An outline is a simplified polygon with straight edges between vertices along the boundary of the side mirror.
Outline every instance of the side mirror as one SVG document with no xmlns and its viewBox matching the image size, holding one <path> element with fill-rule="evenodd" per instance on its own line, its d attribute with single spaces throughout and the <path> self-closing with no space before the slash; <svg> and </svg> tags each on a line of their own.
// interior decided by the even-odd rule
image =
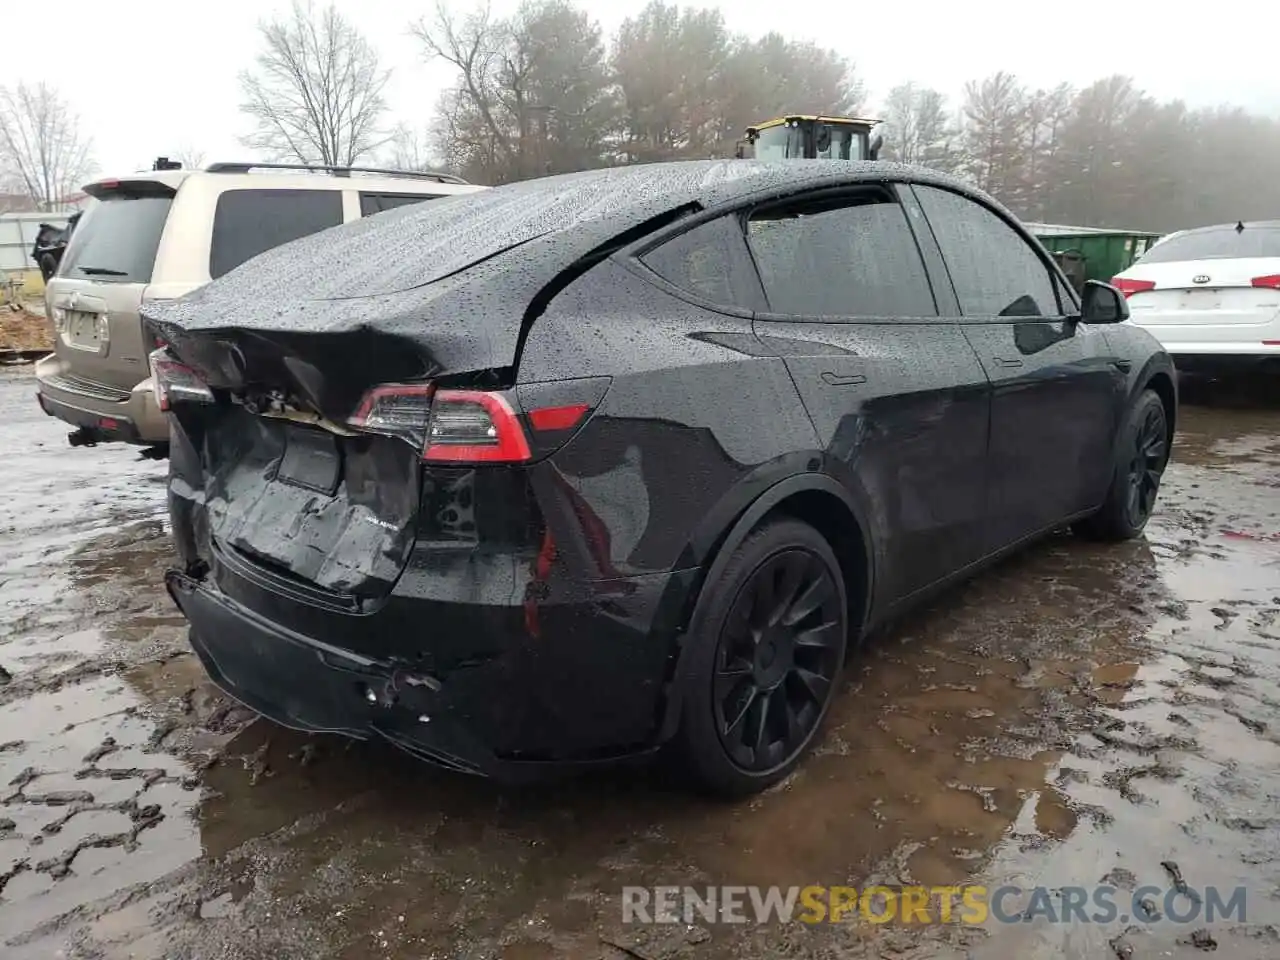
<svg viewBox="0 0 1280 960">
<path fill-rule="evenodd" d="M 1086 323 L 1101 324 L 1118 323 L 1129 319 L 1130 315 L 1127 300 L 1119 290 L 1109 284 L 1094 280 L 1087 280 L 1082 289 L 1082 307 L 1081 320 Z"/>
<path fill-rule="evenodd" d="M 872 160 L 877 160 L 884 141 L 883 135 L 878 132 L 871 137 L 868 150 L 868 155 L 867 159 Z"/>
</svg>

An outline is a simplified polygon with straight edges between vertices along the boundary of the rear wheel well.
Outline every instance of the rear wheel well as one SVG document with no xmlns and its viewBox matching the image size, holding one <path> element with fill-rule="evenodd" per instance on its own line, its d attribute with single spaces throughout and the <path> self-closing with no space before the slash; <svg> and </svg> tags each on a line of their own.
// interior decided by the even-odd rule
<svg viewBox="0 0 1280 960">
<path fill-rule="evenodd" d="M 1176 394 L 1173 382 L 1169 375 L 1163 371 L 1155 373 L 1147 383 L 1146 388 L 1151 389 L 1157 393 L 1164 409 L 1167 428 L 1167 441 L 1171 450 L 1176 426 L 1175 422 L 1177 413 Z"/>
<path fill-rule="evenodd" d="M 804 522 L 815 529 L 830 545 L 840 564 L 846 587 L 851 635 L 849 650 L 859 638 L 853 631 L 861 632 L 865 624 L 870 591 L 867 544 L 863 530 L 844 502 L 832 493 L 820 490 L 806 490 L 789 495 L 770 509 L 757 525 L 761 526 L 778 516 L 790 517 Z"/>
</svg>

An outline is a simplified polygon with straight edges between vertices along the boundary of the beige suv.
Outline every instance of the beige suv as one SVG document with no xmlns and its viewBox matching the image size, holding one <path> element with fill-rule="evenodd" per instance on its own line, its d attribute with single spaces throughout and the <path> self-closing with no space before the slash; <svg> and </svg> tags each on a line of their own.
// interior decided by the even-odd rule
<svg viewBox="0 0 1280 960">
<path fill-rule="evenodd" d="M 37 363 L 38 399 L 45 412 L 78 428 L 68 436 L 72 446 L 114 441 L 163 446 L 169 439 L 168 422 L 156 405 L 149 377 L 148 355 L 155 345 L 145 341 L 138 310 L 143 301 L 178 298 L 271 248 L 321 230 L 402 205 L 485 189 L 446 174 L 410 173 L 362 168 L 313 168 L 275 164 L 215 164 L 203 170 L 164 169 L 159 169 L 119 179 L 105 179 L 84 187 L 93 204 L 79 221 L 46 292 L 46 308 L 54 326 L 55 352 Z"/>
</svg>

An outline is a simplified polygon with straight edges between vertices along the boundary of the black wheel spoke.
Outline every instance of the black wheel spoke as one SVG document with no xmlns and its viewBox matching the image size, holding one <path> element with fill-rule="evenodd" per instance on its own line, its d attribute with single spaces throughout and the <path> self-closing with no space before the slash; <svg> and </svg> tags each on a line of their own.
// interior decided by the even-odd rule
<svg viewBox="0 0 1280 960">
<path fill-rule="evenodd" d="M 788 626 L 794 626 L 801 623 L 831 598 L 834 591 L 834 586 L 828 578 L 820 576 L 808 583 L 800 594 L 791 605 L 782 622 Z"/>
<path fill-rule="evenodd" d="M 762 751 L 766 744 L 769 710 L 773 697 L 773 691 L 762 694 L 755 699 L 754 712 L 751 723 L 752 737 L 749 744 L 758 756 Z"/>
<path fill-rule="evenodd" d="M 797 648 L 806 649 L 826 649 L 836 646 L 840 641 L 842 629 L 841 624 L 835 621 L 828 621 L 797 633 L 794 641 Z"/>
<path fill-rule="evenodd" d="M 828 679 L 810 670 L 797 666 L 794 671 L 794 675 L 799 679 L 801 688 L 814 702 L 820 706 L 825 702 L 830 684 Z"/>
<path fill-rule="evenodd" d="M 760 691 L 752 686 L 748 696 L 744 697 L 741 707 L 732 720 L 725 725 L 724 731 L 725 737 L 732 737 L 746 719 L 752 707 L 758 700 Z"/>
<path fill-rule="evenodd" d="M 806 556 L 801 555 L 791 559 L 783 568 L 774 598 L 774 604 L 769 615 L 769 624 L 773 625 L 782 622 L 795 601 L 797 595 L 803 587 L 808 565 Z"/>
</svg>

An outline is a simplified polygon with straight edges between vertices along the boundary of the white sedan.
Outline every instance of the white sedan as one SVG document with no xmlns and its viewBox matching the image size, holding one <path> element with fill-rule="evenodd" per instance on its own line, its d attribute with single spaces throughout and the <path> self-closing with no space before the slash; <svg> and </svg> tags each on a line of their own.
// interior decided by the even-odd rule
<svg viewBox="0 0 1280 960">
<path fill-rule="evenodd" d="M 1217 225 L 1177 232 L 1160 240 L 1141 258 L 1111 281 L 1128 299 L 1132 323 L 1145 328 L 1159 340 L 1181 370 L 1211 370 L 1266 363 L 1280 369 L 1280 220 Z"/>
</svg>

